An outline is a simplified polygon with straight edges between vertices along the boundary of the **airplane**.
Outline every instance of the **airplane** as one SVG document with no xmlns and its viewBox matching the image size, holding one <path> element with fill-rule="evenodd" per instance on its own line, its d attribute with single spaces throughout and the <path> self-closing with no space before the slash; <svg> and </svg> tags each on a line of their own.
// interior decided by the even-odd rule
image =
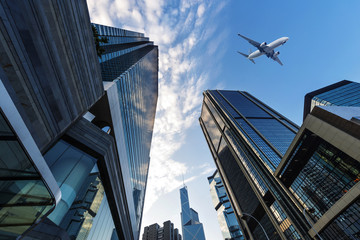
<svg viewBox="0 0 360 240">
<path fill-rule="evenodd" d="M 262 55 L 266 55 L 267 57 L 272 59 L 277 62 L 281 65 L 283 65 L 278 56 L 280 53 L 279 51 L 275 52 L 274 49 L 286 43 L 289 39 L 288 37 L 282 37 L 268 44 L 266 42 L 260 43 L 259 43 L 240 34 L 237 35 L 247 40 L 250 44 L 251 44 L 257 48 L 259 50 L 257 50 L 253 52 L 249 52 L 249 55 L 242 53 L 238 51 L 238 53 L 249 59 L 249 60 L 255 64 L 255 62 L 253 59 Z"/>
</svg>

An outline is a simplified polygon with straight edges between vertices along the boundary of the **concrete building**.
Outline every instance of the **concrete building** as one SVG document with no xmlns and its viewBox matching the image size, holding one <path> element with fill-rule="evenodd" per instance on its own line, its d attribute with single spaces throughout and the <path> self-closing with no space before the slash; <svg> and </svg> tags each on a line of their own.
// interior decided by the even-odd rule
<svg viewBox="0 0 360 240">
<path fill-rule="evenodd" d="M 188 193 L 187 188 L 185 185 L 184 187 L 180 189 L 181 211 L 181 219 L 182 227 L 183 239 L 186 240 L 205 240 L 205 236 L 202 223 L 199 220 L 199 218 L 198 214 L 194 209 L 190 208 Z"/>
<path fill-rule="evenodd" d="M 157 73 L 158 69 L 157 48 L 150 42 L 141 34 L 119 29 L 102 26 L 107 32 L 98 32 L 110 39 L 104 46 L 107 62 L 97 55 L 86 0 L 74 1 L 6 1 L 0 2 L 0 81 L 0 184 L 0 237 L 7 239 L 15 239 L 20 236 L 27 239 L 138 239 L 149 163 L 149 155 L 157 98 Z M 104 71 L 107 66 L 112 73 Z"/>
<path fill-rule="evenodd" d="M 286 118 L 246 92 L 232 91 L 208 91 L 204 92 L 204 99 L 200 123 L 240 226 L 246 239 L 333 239 L 341 235 L 345 239 L 358 239 L 360 216 L 356 209 L 360 209 L 357 202 L 360 196 L 358 191 L 359 167 L 358 141 L 359 113 L 357 107 L 342 107 L 336 106 L 316 107 L 309 113 L 300 129 Z"/>
<path fill-rule="evenodd" d="M 163 227 L 161 227 L 156 223 L 146 227 L 144 227 L 144 232 L 142 238 L 142 240 L 181 240 L 181 236 L 177 228 L 174 229 L 174 227 L 173 222 L 172 224 L 170 220 L 163 223 Z"/>
<path fill-rule="evenodd" d="M 224 239 L 233 240 L 243 240 L 242 232 L 238 223 L 233 209 L 231 205 L 225 189 L 219 174 L 218 169 L 212 175 L 208 177 L 210 188 L 210 192 L 215 209 L 217 212 L 218 220 L 222 234 Z"/>
</svg>

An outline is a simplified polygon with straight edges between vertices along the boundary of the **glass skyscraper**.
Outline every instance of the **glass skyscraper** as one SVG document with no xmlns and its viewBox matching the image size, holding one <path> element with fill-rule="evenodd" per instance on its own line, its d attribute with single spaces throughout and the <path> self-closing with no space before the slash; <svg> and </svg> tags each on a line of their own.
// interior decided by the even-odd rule
<svg viewBox="0 0 360 240">
<path fill-rule="evenodd" d="M 114 84 L 117 91 L 117 95 L 120 109 L 121 118 L 122 138 L 124 138 L 125 148 L 125 154 L 128 161 L 128 172 L 131 182 L 125 186 L 132 196 L 127 196 L 128 201 L 133 201 L 135 215 L 132 216 L 136 224 L 134 230 L 139 232 L 141 222 L 149 163 L 150 146 L 156 109 L 158 86 L 158 49 L 144 34 L 97 24 L 93 24 L 96 28 L 100 37 L 104 37 L 108 39 L 108 43 L 102 43 L 101 47 L 105 50 L 102 56 L 99 58 L 103 81 L 107 84 Z"/>
<path fill-rule="evenodd" d="M 184 187 L 180 189 L 181 211 L 181 220 L 182 226 L 183 240 L 205 240 L 205 236 L 202 223 L 200 223 L 198 214 L 194 209 L 190 208 L 188 193 L 187 188 L 185 185 Z"/>
<path fill-rule="evenodd" d="M 359 235 L 359 224 L 360 220 L 358 200 L 360 196 L 359 187 L 359 168 L 360 156 L 358 150 L 360 146 L 359 124 L 360 108 L 345 106 L 315 106 L 300 128 L 246 92 L 209 90 L 204 92 L 204 100 L 200 119 L 200 123 L 237 219 L 244 235 L 245 239 L 336 239 L 341 236 L 345 239 L 357 239 Z"/>
<path fill-rule="evenodd" d="M 204 92 L 204 98 L 200 120 L 200 124 L 204 133 L 227 192 L 245 237 L 247 240 L 251 236 L 257 239 L 265 239 L 266 235 L 272 239 L 286 238 L 291 239 L 299 239 L 297 231 L 288 219 L 287 215 L 279 205 L 279 201 L 284 201 L 286 194 L 278 185 L 273 175 L 282 158 L 295 136 L 298 129 L 296 125 L 248 93 L 239 91 L 208 90 Z M 298 210 L 294 208 L 288 209 L 296 214 Z M 278 230 L 281 226 L 285 231 Z M 283 232 L 281 237 L 277 232 Z M 283 216 L 278 219 L 274 216 Z"/>
<path fill-rule="evenodd" d="M 217 169 L 213 175 L 208 177 L 210 187 L 210 191 L 213 203 L 218 216 L 218 220 L 221 230 L 224 239 L 233 240 L 240 240 L 244 239 L 238 223 L 233 209 L 231 205 L 225 189 Z"/>
<path fill-rule="evenodd" d="M 138 239 L 143 207 L 149 163 L 149 156 L 158 92 L 158 48 L 140 33 L 93 24 L 101 37 L 109 39 L 101 45 L 102 55 L 98 54 L 94 42 L 94 35 L 85 0 L 53 2 L 17 2 L 5 0 L 0 5 L 1 40 L 0 45 L 1 58 L 0 77 L 0 168 L 0 239 L 15 239 L 20 236 L 26 239 Z"/>
</svg>

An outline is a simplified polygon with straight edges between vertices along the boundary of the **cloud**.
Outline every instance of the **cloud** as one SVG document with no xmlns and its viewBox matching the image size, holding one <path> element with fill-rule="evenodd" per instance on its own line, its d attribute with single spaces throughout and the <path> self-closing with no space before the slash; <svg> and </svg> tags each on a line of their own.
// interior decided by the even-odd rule
<svg viewBox="0 0 360 240">
<path fill-rule="evenodd" d="M 147 187 L 145 210 L 146 212 L 160 196 L 180 187 L 183 181 L 182 176 L 190 172 L 191 168 L 182 162 L 174 161 L 173 156 L 184 144 L 186 137 L 186 130 L 195 124 L 200 114 L 200 109 L 202 98 L 202 91 L 209 77 L 209 73 L 199 72 L 198 67 L 206 56 L 207 49 L 204 44 L 216 31 L 217 27 L 209 23 L 214 16 L 223 8 L 224 4 L 213 0 L 181 0 L 177 2 L 161 0 L 124 0 L 120 1 L 100 0 L 87 0 L 92 21 L 101 24 L 109 25 L 135 31 L 144 32 L 159 48 L 159 95 L 151 151 L 151 157 Z M 211 174 L 209 166 L 195 168 L 202 174 Z M 184 182 L 190 182 L 197 177 L 189 177 Z M 214 47 L 221 43 L 221 39 L 217 38 Z M 196 49 L 203 49 L 203 53 L 196 53 Z"/>
</svg>

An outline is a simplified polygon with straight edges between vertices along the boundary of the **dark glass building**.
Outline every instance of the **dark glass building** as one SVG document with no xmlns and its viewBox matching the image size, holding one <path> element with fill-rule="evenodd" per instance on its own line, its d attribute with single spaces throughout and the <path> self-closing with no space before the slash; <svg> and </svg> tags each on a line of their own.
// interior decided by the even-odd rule
<svg viewBox="0 0 360 240">
<path fill-rule="evenodd" d="M 213 203 L 218 216 L 218 220 L 222 234 L 224 239 L 233 240 L 242 240 L 244 239 L 233 209 L 231 205 L 225 189 L 217 169 L 213 175 L 208 177 L 210 187 L 210 191 Z"/>
<path fill-rule="evenodd" d="M 163 223 L 163 227 L 161 227 L 156 223 L 149 226 L 144 227 L 144 232 L 142 238 L 142 240 L 180 240 L 182 239 L 178 229 L 176 227 L 174 230 L 174 225 L 170 220 Z"/>
<path fill-rule="evenodd" d="M 200 119 L 200 123 L 228 195 L 245 238 L 266 239 L 266 237 L 273 239 L 300 239 L 298 232 L 290 221 L 284 210 L 287 209 L 292 214 L 299 213 L 294 205 L 290 210 L 287 206 L 280 207 L 280 202 L 291 201 L 277 183 L 273 175 L 283 156 L 296 134 L 298 127 L 283 116 L 246 92 L 234 91 L 210 90 L 204 92 L 204 100 Z M 294 219 L 301 219 L 300 216 Z"/>
<path fill-rule="evenodd" d="M 89 239 L 139 239 L 139 234 L 149 163 L 149 157 L 158 91 L 158 49 L 143 34 L 94 24 L 101 37 L 106 37 L 108 42 L 100 46 L 103 50 L 103 55 L 99 57 L 94 44 L 94 36 L 85 0 L 53 2 L 6 1 L 0 2 L 0 63 L 0 165 L 0 239 L 7 239 Z"/>
<path fill-rule="evenodd" d="M 202 223 L 200 223 L 198 214 L 194 209 L 190 208 L 187 188 L 185 185 L 184 187 L 180 189 L 181 211 L 181 220 L 182 226 L 183 240 L 205 240 L 205 236 Z"/>
<path fill-rule="evenodd" d="M 247 93 L 236 91 L 208 91 L 204 92 L 204 99 L 200 123 L 232 206 L 244 235 L 245 239 L 336 239 L 339 235 L 346 239 L 358 239 L 359 227 L 358 200 L 360 196 L 359 187 L 359 168 L 360 156 L 358 152 L 359 146 L 359 107 L 316 106 L 306 118 L 300 129 L 284 117 Z"/>
</svg>

